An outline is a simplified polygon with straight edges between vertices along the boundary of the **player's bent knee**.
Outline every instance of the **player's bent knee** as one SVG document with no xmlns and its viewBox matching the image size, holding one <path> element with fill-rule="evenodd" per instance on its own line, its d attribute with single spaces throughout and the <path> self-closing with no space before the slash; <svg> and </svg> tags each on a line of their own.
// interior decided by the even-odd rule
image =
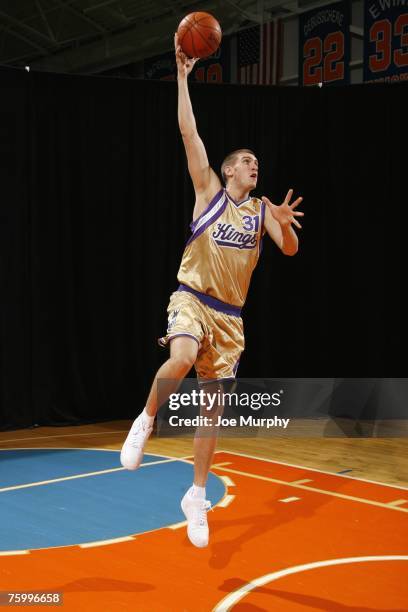
<svg viewBox="0 0 408 612">
<path fill-rule="evenodd" d="M 196 358 L 192 355 L 178 355 L 170 357 L 170 360 L 178 373 L 186 373 L 193 367 Z"/>
</svg>

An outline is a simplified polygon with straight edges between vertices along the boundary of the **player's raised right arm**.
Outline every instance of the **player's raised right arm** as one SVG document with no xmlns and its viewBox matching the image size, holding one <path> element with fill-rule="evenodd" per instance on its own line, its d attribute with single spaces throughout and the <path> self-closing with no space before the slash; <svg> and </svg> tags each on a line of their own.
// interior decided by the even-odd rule
<svg viewBox="0 0 408 612">
<path fill-rule="evenodd" d="M 203 198 L 202 207 L 206 204 L 205 200 L 211 199 L 221 187 L 221 183 L 218 177 L 210 167 L 206 151 L 203 142 L 198 133 L 189 93 L 187 78 L 197 60 L 188 58 L 184 54 L 179 46 L 176 33 L 175 38 L 175 46 L 178 74 L 177 78 L 178 82 L 178 119 L 180 130 L 187 156 L 189 172 L 192 179 L 197 199 Z"/>
</svg>

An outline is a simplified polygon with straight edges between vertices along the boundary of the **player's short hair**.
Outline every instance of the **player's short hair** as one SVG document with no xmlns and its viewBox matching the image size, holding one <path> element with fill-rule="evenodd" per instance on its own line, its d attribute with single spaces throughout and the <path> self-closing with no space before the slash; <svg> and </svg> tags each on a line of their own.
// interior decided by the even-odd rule
<svg viewBox="0 0 408 612">
<path fill-rule="evenodd" d="M 221 169 L 221 173 L 224 183 L 227 184 L 227 178 L 225 174 L 225 166 L 234 164 L 236 159 L 240 153 L 249 153 L 255 156 L 255 153 L 251 150 L 246 148 L 242 148 L 242 149 L 235 150 L 227 155 L 223 162 L 222 161 Z"/>
</svg>

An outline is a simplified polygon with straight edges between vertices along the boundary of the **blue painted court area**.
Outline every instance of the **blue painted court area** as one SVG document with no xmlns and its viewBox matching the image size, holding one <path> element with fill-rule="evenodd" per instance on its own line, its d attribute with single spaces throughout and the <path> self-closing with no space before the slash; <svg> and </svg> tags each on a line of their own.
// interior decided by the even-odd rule
<svg viewBox="0 0 408 612">
<path fill-rule="evenodd" d="M 11 490 L 3 490 L 10 487 L 106 470 L 120 467 L 119 452 L 75 449 L 0 450 L 0 551 L 55 547 L 116 538 L 156 529 L 186 520 L 180 508 L 180 501 L 193 479 L 193 466 L 179 461 L 154 465 L 167 457 L 145 455 L 143 463 L 151 464 L 134 472 L 120 471 Z M 216 476 L 210 473 L 207 488 L 207 497 L 214 505 L 223 497 L 225 490 L 224 483 Z"/>
</svg>

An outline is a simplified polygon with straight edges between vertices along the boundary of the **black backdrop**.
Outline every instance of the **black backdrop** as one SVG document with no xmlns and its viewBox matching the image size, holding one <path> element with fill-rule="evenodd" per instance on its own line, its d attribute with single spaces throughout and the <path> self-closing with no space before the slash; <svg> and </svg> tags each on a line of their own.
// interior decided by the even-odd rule
<svg viewBox="0 0 408 612">
<path fill-rule="evenodd" d="M 154 372 L 167 355 L 155 342 L 165 331 L 168 296 L 177 286 L 176 275 L 192 212 L 193 193 L 177 123 L 176 83 L 46 74 L 4 69 L 0 71 L 1 289 L 0 415 L 2 428 L 126 418 L 140 411 Z M 251 147 L 259 157 L 261 176 L 256 195 L 267 195 L 278 204 L 291 186 L 304 197 L 304 216 L 298 256 L 285 258 L 267 238 L 244 311 L 247 347 L 240 365 L 240 377 L 404 377 L 406 337 L 405 264 L 407 185 L 407 130 L 408 85 L 365 85 L 320 89 L 190 85 L 198 126 L 213 166 L 218 169 L 226 153 L 238 147 Z"/>
</svg>

